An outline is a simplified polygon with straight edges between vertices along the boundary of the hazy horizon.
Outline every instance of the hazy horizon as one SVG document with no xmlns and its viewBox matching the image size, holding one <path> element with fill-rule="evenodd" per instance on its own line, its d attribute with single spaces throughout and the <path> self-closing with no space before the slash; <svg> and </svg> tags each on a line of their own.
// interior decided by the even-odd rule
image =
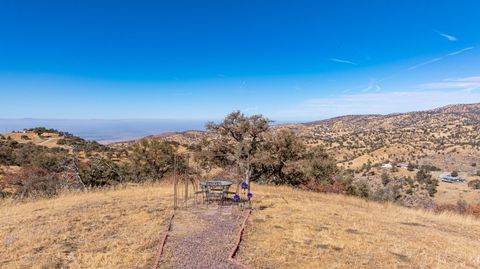
<svg viewBox="0 0 480 269">
<path fill-rule="evenodd" d="M 189 130 L 203 130 L 205 122 L 201 121 L 175 120 L 115 120 L 63 119 L 0 119 L 0 133 L 7 133 L 13 131 L 20 131 L 26 128 L 43 127 L 56 129 L 62 131 L 66 131 L 88 140 L 94 140 L 103 143 L 115 142 L 120 141 L 136 139 L 151 135 L 156 135 L 168 132 L 179 132 Z"/>
<path fill-rule="evenodd" d="M 21 131 L 25 129 L 37 127 L 43 127 L 56 129 L 60 131 L 65 131 L 88 140 L 94 140 L 101 143 L 107 143 L 137 139 L 147 136 L 154 135 L 158 135 L 170 132 L 180 132 L 192 130 L 203 131 L 206 123 L 209 121 L 218 121 L 221 119 L 205 120 L 153 119 L 37 119 L 33 118 L 11 119 L 4 119 L 0 118 L 0 134 L 3 134 L 15 131 Z M 291 123 L 289 122 L 273 122 L 273 124 Z"/>
<path fill-rule="evenodd" d="M 195 120 L 193 119 L 51 119 L 29 118 L 8 119 L 0 118 L 0 134 L 36 127 L 43 127 L 56 129 L 62 131 L 66 131 L 88 140 L 93 140 L 105 144 L 115 142 L 138 139 L 146 136 L 155 135 L 171 132 L 182 132 L 192 130 L 204 131 L 206 122 L 213 121 L 219 122 L 222 118 L 214 119 Z M 279 124 L 298 123 L 308 123 L 309 121 L 295 121 L 277 120 L 271 119 L 273 125 Z M 333 117 L 327 117 L 310 120 L 311 121 L 329 119 Z M 403 112 L 395 112 L 390 114 L 405 113 Z M 346 114 L 338 116 L 348 116 Z M 365 114 L 355 114 L 358 115 L 367 115 Z M 387 114 L 377 114 L 380 115 L 389 115 Z M 452 106 L 457 104 L 448 104 Z M 415 112 L 413 111 L 404 111 L 407 112 Z"/>
</svg>

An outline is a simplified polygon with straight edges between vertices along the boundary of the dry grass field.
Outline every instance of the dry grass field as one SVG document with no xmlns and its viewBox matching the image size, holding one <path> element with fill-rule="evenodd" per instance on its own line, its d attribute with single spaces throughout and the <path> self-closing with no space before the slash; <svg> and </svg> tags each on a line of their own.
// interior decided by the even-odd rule
<svg viewBox="0 0 480 269">
<path fill-rule="evenodd" d="M 0 268 L 147 268 L 152 265 L 156 249 L 164 227 L 163 223 L 170 214 L 170 188 L 159 186 L 143 186 L 124 189 L 75 194 L 70 193 L 54 199 L 16 203 L 9 201 L 3 202 L 0 206 Z"/>
<path fill-rule="evenodd" d="M 396 206 L 366 201 L 352 197 L 306 192 L 283 187 L 253 185 L 252 189 L 254 196 L 254 209 L 246 230 L 237 259 L 256 268 L 480 268 L 480 220 L 449 213 L 438 214 Z M 105 190 L 86 193 L 66 193 L 57 198 L 23 202 L 3 201 L 0 207 L 0 268 L 149 268 L 152 264 L 157 246 L 164 230 L 166 220 L 171 213 L 171 185 L 142 185 L 113 190 Z"/>
<path fill-rule="evenodd" d="M 437 193 L 434 198 L 434 201 L 438 204 L 456 204 L 459 200 L 463 200 L 470 204 L 480 204 L 480 190 L 471 188 L 465 183 L 448 183 L 440 181 L 437 189 Z"/>
<path fill-rule="evenodd" d="M 255 268 L 480 268 L 480 220 L 448 213 L 438 215 L 430 212 L 405 208 L 390 204 L 381 204 L 352 197 L 303 192 L 284 187 L 256 186 L 254 190 L 256 202 L 254 211 L 248 224 L 245 236 L 238 258 Z"/>
</svg>

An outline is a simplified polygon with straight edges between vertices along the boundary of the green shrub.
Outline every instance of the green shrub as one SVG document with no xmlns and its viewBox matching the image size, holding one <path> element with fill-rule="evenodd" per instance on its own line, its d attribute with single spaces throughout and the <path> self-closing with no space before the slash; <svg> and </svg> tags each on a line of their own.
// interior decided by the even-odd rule
<svg viewBox="0 0 480 269">
<path fill-rule="evenodd" d="M 407 168 L 408 171 L 414 171 L 414 170 L 416 167 L 416 165 L 410 162 L 409 161 Z"/>
<path fill-rule="evenodd" d="M 436 188 L 438 185 L 438 180 L 433 178 L 429 171 L 422 169 L 421 169 L 417 172 L 416 176 L 416 180 L 421 184 L 425 185 L 425 187 L 429 193 L 429 194 L 432 198 L 437 191 Z"/>
<path fill-rule="evenodd" d="M 419 168 L 429 172 L 432 171 L 441 171 L 441 169 L 433 165 L 429 164 L 424 164 L 426 165 L 423 165 Z"/>
<path fill-rule="evenodd" d="M 356 188 L 355 195 L 364 198 L 369 198 L 370 196 L 370 187 L 367 180 L 360 180 L 356 182 L 355 186 Z"/>
<path fill-rule="evenodd" d="M 480 180 L 476 179 L 477 180 L 473 180 L 468 183 L 468 186 L 475 189 L 480 189 Z"/>
<path fill-rule="evenodd" d="M 384 174 L 383 172 L 381 176 L 382 182 L 382 183 L 384 186 L 388 185 L 389 181 L 390 183 L 390 178 L 389 174 L 388 174 L 384 172 Z"/>
</svg>

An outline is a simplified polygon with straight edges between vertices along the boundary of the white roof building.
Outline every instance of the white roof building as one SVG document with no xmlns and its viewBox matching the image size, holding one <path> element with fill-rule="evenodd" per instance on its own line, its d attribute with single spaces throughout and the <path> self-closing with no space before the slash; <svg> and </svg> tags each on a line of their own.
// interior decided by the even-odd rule
<svg viewBox="0 0 480 269">
<path fill-rule="evenodd" d="M 394 167 L 389 163 L 385 163 L 387 164 L 383 164 L 381 167 L 381 168 L 386 169 L 391 169 Z"/>
</svg>

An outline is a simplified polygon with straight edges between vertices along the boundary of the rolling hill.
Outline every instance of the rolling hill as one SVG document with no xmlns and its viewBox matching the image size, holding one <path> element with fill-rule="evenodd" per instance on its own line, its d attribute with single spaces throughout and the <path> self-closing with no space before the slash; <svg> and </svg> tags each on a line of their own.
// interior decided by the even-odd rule
<svg viewBox="0 0 480 269">
<path fill-rule="evenodd" d="M 334 154 L 341 164 L 349 168 L 357 169 L 367 162 L 375 163 L 398 162 L 417 162 L 421 164 L 431 164 L 446 170 L 454 170 L 473 171 L 471 164 L 480 161 L 478 154 L 480 147 L 480 104 L 464 104 L 462 105 L 453 105 L 426 111 L 412 112 L 399 114 L 344 116 L 326 120 L 307 123 L 286 127 L 296 130 L 303 139 L 309 144 L 321 144 Z"/>
<path fill-rule="evenodd" d="M 335 156 L 339 164 L 347 168 L 359 169 L 365 164 L 370 163 L 371 165 L 392 162 L 409 162 L 434 165 L 446 171 L 458 170 L 472 173 L 476 173 L 476 168 L 472 164 L 480 163 L 480 157 L 478 153 L 480 149 L 480 103 L 451 105 L 430 110 L 384 115 L 349 115 L 318 121 L 295 124 L 273 125 L 271 131 L 275 132 L 281 129 L 290 129 L 299 135 L 307 145 L 323 145 L 329 152 Z M 184 132 L 164 134 L 152 137 L 164 140 L 176 141 L 181 144 L 190 145 L 201 139 L 202 131 L 189 131 Z"/>
</svg>

